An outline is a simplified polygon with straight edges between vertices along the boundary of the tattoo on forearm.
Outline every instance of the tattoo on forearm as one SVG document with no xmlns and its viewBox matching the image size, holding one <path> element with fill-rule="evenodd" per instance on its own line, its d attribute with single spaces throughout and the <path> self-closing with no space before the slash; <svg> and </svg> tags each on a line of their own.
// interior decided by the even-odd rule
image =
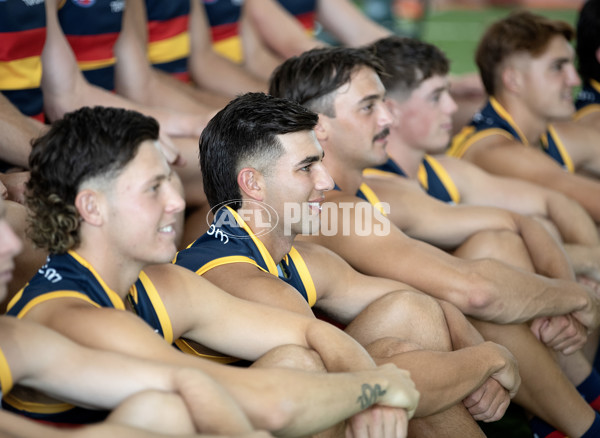
<svg viewBox="0 0 600 438">
<path fill-rule="evenodd" d="M 368 384 L 362 384 L 362 395 L 358 396 L 357 402 L 360 403 L 362 409 L 366 409 L 374 404 L 380 396 L 385 395 L 386 391 L 381 388 L 379 384 L 372 386 Z"/>
</svg>

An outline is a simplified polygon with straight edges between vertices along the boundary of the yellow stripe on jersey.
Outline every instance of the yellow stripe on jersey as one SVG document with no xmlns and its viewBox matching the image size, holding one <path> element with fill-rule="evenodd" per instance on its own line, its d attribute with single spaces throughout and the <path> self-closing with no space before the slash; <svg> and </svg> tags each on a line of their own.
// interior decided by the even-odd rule
<svg viewBox="0 0 600 438">
<path fill-rule="evenodd" d="M 367 168 L 362 171 L 363 176 L 370 176 L 391 177 L 398 177 L 399 175 L 393 172 L 383 170 L 375 168 Z"/>
<path fill-rule="evenodd" d="M 22 318 L 35 306 L 44 302 L 49 301 L 53 299 L 66 298 L 73 298 L 80 299 L 87 302 L 91 304 L 95 307 L 100 308 L 101 306 L 91 300 L 88 296 L 83 293 L 76 291 L 64 290 L 59 290 L 38 296 L 27 303 L 16 316 L 18 318 Z M 10 303 L 7 309 L 8 311 L 12 306 Z"/>
<path fill-rule="evenodd" d="M 169 344 L 173 343 L 173 331 L 170 319 L 163 302 L 154 285 L 145 273 L 142 271 L 139 276 L 139 278 L 145 289 L 159 320 L 163 332 L 164 338 Z"/>
<path fill-rule="evenodd" d="M 269 272 L 274 275 L 278 277 L 278 271 L 277 266 L 269 252 L 264 245 L 255 235 L 250 228 L 236 211 L 227 206 L 226 208 L 229 209 L 232 214 L 236 220 L 252 239 L 259 251 L 263 259 L 267 266 Z"/>
<path fill-rule="evenodd" d="M 236 63 L 242 63 L 243 59 L 243 53 L 239 36 L 234 36 L 213 43 L 213 47 L 216 52 Z"/>
<path fill-rule="evenodd" d="M 226 364 L 236 362 L 240 359 L 234 357 L 226 356 L 220 356 L 203 353 L 198 352 L 189 342 L 189 341 L 183 338 L 178 339 L 174 342 L 180 350 L 184 353 L 203 358 L 210 360 L 217 363 Z"/>
<path fill-rule="evenodd" d="M 13 386 L 13 381 L 11 371 L 9 365 L 3 352 L 0 347 L 0 395 L 3 394 L 5 395 L 9 393 Z"/>
<path fill-rule="evenodd" d="M 558 135 L 555 129 L 552 125 L 548 125 L 548 130 L 555 141 L 556 146 L 566 167 L 570 173 L 574 173 L 574 166 L 571 158 L 564 145 L 562 141 Z M 548 144 L 547 142 L 548 140 L 545 134 L 542 138 L 542 142 L 547 149 Z"/>
<path fill-rule="evenodd" d="M 155 64 L 160 63 L 164 63 L 187 57 L 190 53 L 190 39 L 188 31 L 170 38 L 159 41 L 150 42 L 148 46 L 148 57 L 151 63 Z"/>
<path fill-rule="evenodd" d="M 85 71 L 94 70 L 115 65 L 116 61 L 116 57 L 112 57 L 107 59 L 90 61 L 78 61 L 78 65 L 81 71 Z"/>
<path fill-rule="evenodd" d="M 492 106 L 497 113 L 510 125 L 519 136 L 520 138 L 519 140 L 526 145 L 528 145 L 528 141 L 526 137 L 520 129 L 512 117 L 504 108 L 494 97 L 490 97 L 489 101 Z"/>
<path fill-rule="evenodd" d="M 578 120 L 592 113 L 599 112 L 600 110 L 600 104 L 590 104 L 585 106 L 579 110 L 575 112 L 573 116 L 573 120 Z"/>
<path fill-rule="evenodd" d="M 34 56 L 11 61 L 0 62 L 0 89 L 9 90 L 19 90 L 24 89 L 39 88 L 41 83 L 42 69 L 41 60 L 39 56 Z"/>
<path fill-rule="evenodd" d="M 305 288 L 308 302 L 311 308 L 316 302 L 316 289 L 313 282 L 312 277 L 302 257 L 296 249 L 293 246 L 290 251 L 286 257 L 291 257 L 300 276 L 302 282 Z"/>
<path fill-rule="evenodd" d="M 246 256 L 229 256 L 225 257 L 214 259 L 207 263 L 195 272 L 199 275 L 202 275 L 212 269 L 219 266 L 235 263 L 247 263 L 255 266 L 265 272 L 268 272 L 260 266 L 252 259 Z"/>
<path fill-rule="evenodd" d="M 454 182 L 444 167 L 434 158 L 426 154 L 425 159 L 428 163 L 433 169 L 436 174 L 443 184 L 446 190 L 450 196 L 453 202 L 457 204 L 460 203 L 460 194 Z M 424 165 L 421 165 L 419 169 L 419 180 L 423 186 L 427 189 L 428 182 Z M 426 175 L 422 175 L 423 172 Z"/>
<path fill-rule="evenodd" d="M 373 190 L 365 183 L 362 183 L 359 188 L 359 189 L 364 195 L 367 199 L 368 202 L 385 216 L 387 215 L 384 209 L 380 200 Z"/>
<path fill-rule="evenodd" d="M 121 310 L 125 310 L 125 306 L 123 301 L 120 296 L 109 287 L 89 262 L 82 257 L 73 250 L 69 250 L 68 253 L 83 266 L 87 268 L 94 276 L 101 286 L 106 293 L 111 302 L 116 309 Z"/>
<path fill-rule="evenodd" d="M 55 403 L 49 404 L 24 401 L 11 394 L 8 394 L 2 399 L 7 403 L 16 409 L 39 414 L 54 414 L 64 412 L 74 408 L 74 405 L 66 403 Z"/>
<path fill-rule="evenodd" d="M 473 126 L 469 126 L 462 129 L 452 142 L 452 145 L 446 154 L 453 157 L 462 158 L 466 152 L 473 144 L 482 139 L 494 135 L 500 135 L 510 140 L 514 139 L 513 135 L 501 128 L 492 128 L 477 132 Z"/>
</svg>

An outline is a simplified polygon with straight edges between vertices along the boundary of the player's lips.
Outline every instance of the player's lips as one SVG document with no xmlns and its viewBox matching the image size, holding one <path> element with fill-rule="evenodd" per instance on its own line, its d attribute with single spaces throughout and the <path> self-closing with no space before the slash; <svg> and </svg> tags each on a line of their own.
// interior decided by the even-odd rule
<svg viewBox="0 0 600 438">
<path fill-rule="evenodd" d="M 173 224 L 169 224 L 159 228 L 158 231 L 161 233 L 172 233 L 174 232 L 174 228 Z"/>
<path fill-rule="evenodd" d="M 308 204 L 311 210 L 316 210 L 317 212 L 321 212 L 322 208 L 322 203 L 324 199 L 324 197 L 317 200 L 308 201 L 307 205 Z"/>
<path fill-rule="evenodd" d="M 0 271 L 0 284 L 5 284 L 9 283 L 12 279 L 13 277 L 14 265 L 13 265 L 2 268 Z"/>
</svg>

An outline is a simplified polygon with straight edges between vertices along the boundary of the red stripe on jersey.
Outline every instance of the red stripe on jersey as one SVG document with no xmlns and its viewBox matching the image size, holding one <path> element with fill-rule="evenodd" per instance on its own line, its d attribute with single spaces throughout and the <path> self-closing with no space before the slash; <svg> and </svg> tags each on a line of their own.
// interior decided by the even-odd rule
<svg viewBox="0 0 600 438">
<path fill-rule="evenodd" d="M 109 59 L 114 57 L 113 48 L 119 35 L 118 33 L 106 33 L 108 34 L 86 36 L 80 35 L 72 35 L 66 36 L 78 61 L 96 61 Z"/>
<path fill-rule="evenodd" d="M 37 28 L 39 29 L 26 30 L 15 32 L 4 32 L 0 33 L 0 37 L 2 40 L 2 44 L 0 44 L 0 61 L 9 61 L 26 58 L 34 56 L 40 56 L 42 52 L 46 36 L 46 28 Z"/>
<path fill-rule="evenodd" d="M 149 32 L 149 41 L 152 42 L 163 40 L 180 34 L 188 30 L 189 15 L 182 16 L 163 21 L 151 21 L 148 26 Z"/>
</svg>

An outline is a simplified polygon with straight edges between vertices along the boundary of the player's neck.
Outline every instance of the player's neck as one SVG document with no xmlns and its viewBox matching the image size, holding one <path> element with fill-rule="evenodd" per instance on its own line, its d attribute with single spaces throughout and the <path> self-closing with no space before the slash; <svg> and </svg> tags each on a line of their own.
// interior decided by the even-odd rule
<svg viewBox="0 0 600 438">
<path fill-rule="evenodd" d="M 87 261 L 109 288 L 119 295 L 124 300 L 130 288 L 139 276 L 140 272 L 144 267 L 143 263 L 133 261 L 125 257 L 114 250 L 96 242 L 92 245 L 83 241 L 81 245 L 74 251 Z"/>
<path fill-rule="evenodd" d="M 388 141 L 387 152 L 390 157 L 404 172 L 409 179 L 416 179 L 417 177 L 419 168 L 425 156 L 425 152 L 419 149 L 412 148 L 401 139 L 397 137 L 397 134 L 391 134 Z"/>
<path fill-rule="evenodd" d="M 327 170 L 333 179 L 336 185 L 345 192 L 354 193 L 358 190 L 363 179 L 362 174 L 363 169 L 362 166 L 349 163 L 335 157 L 329 156 L 326 155 L 323 162 Z"/>
<path fill-rule="evenodd" d="M 510 96 L 503 96 L 497 99 L 511 117 L 513 121 L 527 141 L 531 145 L 537 144 L 541 136 L 546 130 L 550 120 L 538 114 L 533 110 L 526 103 L 521 101 L 518 97 Z"/>
<path fill-rule="evenodd" d="M 278 225 L 273 231 L 259 235 L 258 238 L 263 244 L 275 263 L 279 263 L 290 251 L 292 247 L 295 234 L 290 235 L 286 235 L 284 227 Z M 287 218 L 282 218 L 281 223 Z M 250 227 L 252 229 L 251 224 Z"/>
</svg>

